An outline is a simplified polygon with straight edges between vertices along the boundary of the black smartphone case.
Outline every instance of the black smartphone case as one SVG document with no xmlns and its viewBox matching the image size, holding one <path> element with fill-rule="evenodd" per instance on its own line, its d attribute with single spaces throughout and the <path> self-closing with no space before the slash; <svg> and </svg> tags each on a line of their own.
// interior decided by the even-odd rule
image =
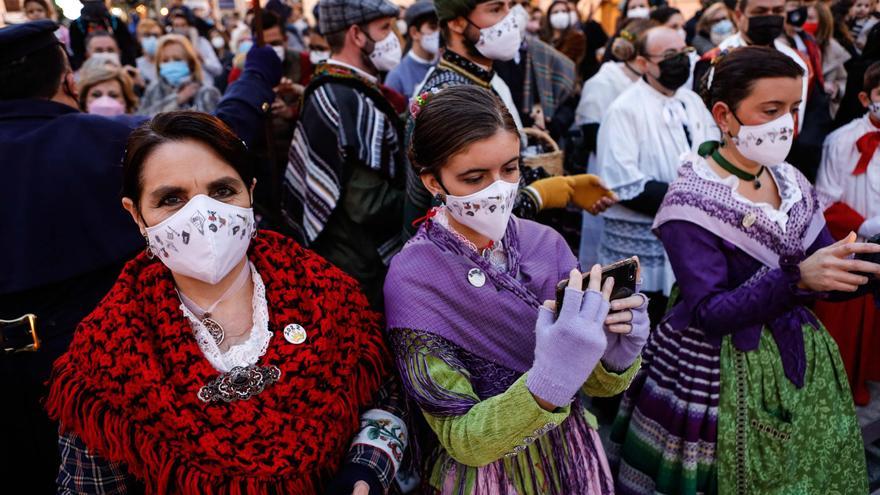
<svg viewBox="0 0 880 495">
<path fill-rule="evenodd" d="M 606 279 L 610 277 L 615 280 L 614 288 L 610 299 L 613 300 L 625 298 L 635 294 L 636 288 L 638 265 L 634 260 L 630 259 L 620 261 L 616 262 L 603 268 L 602 277 L 602 285 L 604 285 Z M 556 303 L 557 311 L 561 309 L 565 289 L 568 285 L 568 278 L 557 284 L 556 295 Z M 581 290 L 585 290 L 589 285 L 590 276 L 587 272 L 582 280 Z"/>
</svg>

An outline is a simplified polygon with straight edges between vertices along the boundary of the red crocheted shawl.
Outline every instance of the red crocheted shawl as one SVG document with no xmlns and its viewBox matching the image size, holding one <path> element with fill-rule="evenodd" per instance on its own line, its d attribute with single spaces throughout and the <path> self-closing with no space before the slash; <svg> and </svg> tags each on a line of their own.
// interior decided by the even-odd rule
<svg viewBox="0 0 880 495">
<path fill-rule="evenodd" d="M 55 362 L 47 406 L 51 417 L 60 421 L 62 431 L 77 433 L 92 451 L 113 462 L 124 463 L 131 474 L 146 483 L 148 493 L 216 494 L 260 493 L 319 494 L 325 481 L 336 471 L 359 424 L 359 409 L 370 404 L 388 369 L 390 356 L 382 336 L 380 316 L 370 310 L 355 281 L 320 257 L 278 234 L 261 231 L 248 252 L 265 284 L 273 336 L 268 349 L 257 365 L 277 365 L 282 371 L 281 379 L 247 401 L 204 403 L 197 398 L 198 389 L 218 375 L 202 353 L 182 312 L 169 269 L 142 254 L 127 264 L 113 288 L 96 309 L 79 325 L 68 352 Z M 286 341 L 281 330 L 290 323 L 299 323 L 309 332 L 306 342 L 296 346 Z"/>
</svg>

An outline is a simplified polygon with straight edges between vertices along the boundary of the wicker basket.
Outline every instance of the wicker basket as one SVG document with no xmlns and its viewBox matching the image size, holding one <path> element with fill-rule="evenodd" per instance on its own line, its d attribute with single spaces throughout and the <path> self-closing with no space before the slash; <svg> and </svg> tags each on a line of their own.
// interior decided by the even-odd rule
<svg viewBox="0 0 880 495">
<path fill-rule="evenodd" d="M 558 145 L 547 132 L 533 127 L 523 128 L 523 132 L 529 137 L 543 142 L 553 150 L 551 151 L 523 158 L 523 164 L 530 168 L 536 168 L 541 167 L 549 174 L 553 176 L 564 175 L 564 156 Z"/>
</svg>

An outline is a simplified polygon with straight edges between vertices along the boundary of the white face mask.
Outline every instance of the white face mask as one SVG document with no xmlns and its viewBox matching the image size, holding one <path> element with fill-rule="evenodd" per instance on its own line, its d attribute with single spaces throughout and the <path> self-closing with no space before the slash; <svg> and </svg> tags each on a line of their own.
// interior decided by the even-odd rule
<svg viewBox="0 0 880 495">
<path fill-rule="evenodd" d="M 402 19 L 398 19 L 396 22 L 396 26 L 399 33 L 404 34 L 408 32 L 408 27 L 406 21 Z"/>
<path fill-rule="evenodd" d="M 402 52 L 399 40 L 394 32 L 390 32 L 386 38 L 374 44 L 374 48 L 369 57 L 377 70 L 386 72 L 391 70 L 400 63 Z"/>
<path fill-rule="evenodd" d="M 156 226 L 146 228 L 150 250 L 173 272 L 215 285 L 226 276 L 245 256 L 255 229 L 253 210 L 221 202 L 201 194 L 195 196 L 179 210 Z"/>
<path fill-rule="evenodd" d="M 216 49 L 222 49 L 225 45 L 225 39 L 219 36 L 216 36 L 211 39 L 212 46 Z"/>
<path fill-rule="evenodd" d="M 640 18 L 645 19 L 649 18 L 650 14 L 650 9 L 646 7 L 636 7 L 628 11 L 627 17 L 632 18 Z"/>
<path fill-rule="evenodd" d="M 431 54 L 435 55 L 439 52 L 440 36 L 439 30 L 429 34 L 423 34 L 421 39 L 421 43 L 422 49 Z"/>
<path fill-rule="evenodd" d="M 677 30 L 676 31 L 682 41 L 685 41 L 687 36 L 686 30 L 682 28 L 680 28 Z"/>
<path fill-rule="evenodd" d="M 100 62 L 106 64 L 112 64 L 116 66 L 121 66 L 121 63 L 119 54 L 115 52 L 97 52 L 92 54 L 89 58 Z"/>
<path fill-rule="evenodd" d="M 731 137 L 731 141 L 740 153 L 746 158 L 764 166 L 774 166 L 783 162 L 789 153 L 794 136 L 794 120 L 791 112 L 786 114 L 772 121 L 759 125 L 741 125 L 737 136 Z"/>
<path fill-rule="evenodd" d="M 282 46 L 271 45 L 271 47 L 280 60 L 283 62 L 285 58 L 285 48 L 286 47 Z"/>
<path fill-rule="evenodd" d="M 560 30 L 564 30 L 570 26 L 571 18 L 568 12 L 562 11 L 551 14 L 549 20 L 551 26 L 555 29 Z"/>
<path fill-rule="evenodd" d="M 523 38 L 521 24 L 519 17 L 512 9 L 507 16 L 496 24 L 487 28 L 480 29 L 480 38 L 476 45 L 477 50 L 484 56 L 490 59 L 500 61 L 508 61 L 513 59 L 520 47 Z"/>
<path fill-rule="evenodd" d="M 521 37 L 525 35 L 527 25 L 529 20 L 529 16 L 527 12 L 523 6 L 518 4 L 511 8 L 511 11 L 514 15 L 516 19 L 517 24 L 520 29 Z"/>
<path fill-rule="evenodd" d="M 309 58 L 312 65 L 317 65 L 326 60 L 330 58 L 330 51 L 311 51 L 309 54 Z"/>
<path fill-rule="evenodd" d="M 496 242 L 502 239 L 506 230 L 518 189 L 518 183 L 501 180 L 497 180 L 493 184 L 478 192 L 465 196 L 459 196 L 447 195 L 445 201 L 448 213 L 457 221 Z"/>
<path fill-rule="evenodd" d="M 868 109 L 872 116 L 876 119 L 880 120 L 880 102 L 871 102 L 868 107 Z"/>
</svg>

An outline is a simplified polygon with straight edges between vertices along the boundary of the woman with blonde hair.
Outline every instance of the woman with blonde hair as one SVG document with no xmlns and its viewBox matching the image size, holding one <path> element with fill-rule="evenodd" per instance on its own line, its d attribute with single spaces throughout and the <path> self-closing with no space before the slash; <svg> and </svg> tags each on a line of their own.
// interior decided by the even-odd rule
<svg viewBox="0 0 880 495">
<path fill-rule="evenodd" d="M 700 19 L 697 23 L 695 29 L 696 33 L 691 43 L 700 55 L 712 50 L 728 37 L 736 33 L 736 27 L 732 18 L 731 12 L 723 2 L 719 2 L 707 7 Z"/>
<path fill-rule="evenodd" d="M 138 105 L 138 98 L 133 91 L 133 83 L 129 75 L 123 69 L 105 65 L 87 70 L 81 71 L 78 87 L 80 109 L 88 113 L 112 117 L 123 114 L 132 114 L 136 112 Z"/>
<path fill-rule="evenodd" d="M 161 112 L 180 110 L 195 110 L 209 113 L 214 110 L 221 96 L 217 89 L 204 83 L 201 63 L 189 40 L 183 36 L 175 34 L 168 34 L 159 39 L 155 57 L 158 77 L 146 90 L 139 113 L 143 115 L 152 116 Z"/>
</svg>

